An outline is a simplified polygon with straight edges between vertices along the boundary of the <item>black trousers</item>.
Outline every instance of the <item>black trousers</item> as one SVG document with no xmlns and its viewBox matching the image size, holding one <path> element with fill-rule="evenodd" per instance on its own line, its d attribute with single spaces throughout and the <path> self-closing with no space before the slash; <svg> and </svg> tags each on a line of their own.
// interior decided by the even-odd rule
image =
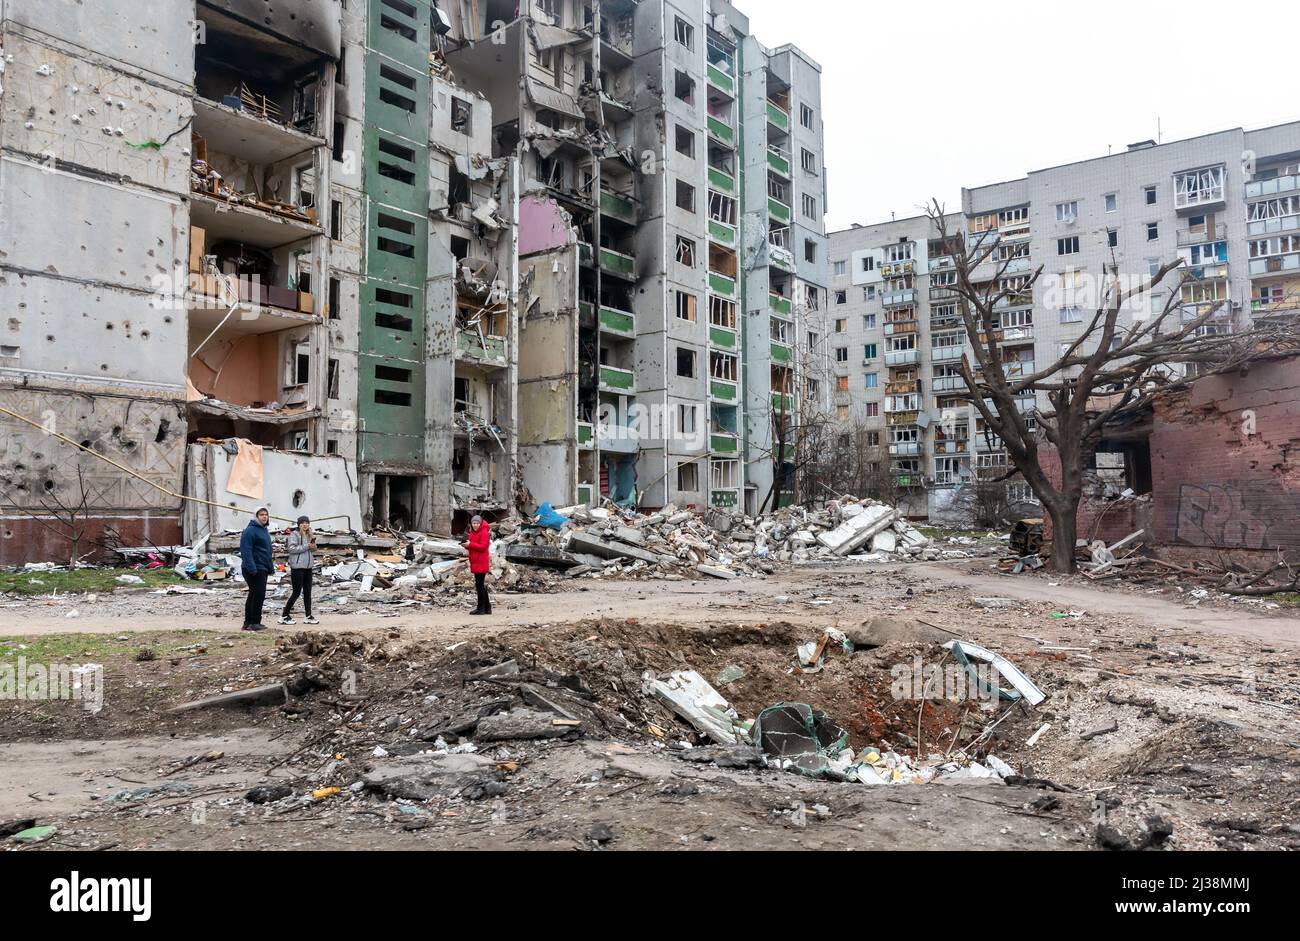
<svg viewBox="0 0 1300 941">
<path fill-rule="evenodd" d="M 476 591 L 478 602 L 477 610 L 482 613 L 491 614 L 491 604 L 485 582 L 486 578 L 486 573 L 474 573 Z"/>
<path fill-rule="evenodd" d="M 306 617 L 310 618 L 312 613 L 312 569 L 306 568 L 290 568 L 292 592 L 283 610 L 283 617 L 288 618 L 293 606 L 301 594 L 303 599 L 304 609 Z"/>
<path fill-rule="evenodd" d="M 259 572 L 255 574 L 244 572 L 243 576 L 248 587 L 248 594 L 246 599 L 244 621 L 246 625 L 261 624 L 262 614 L 269 572 Z"/>
</svg>

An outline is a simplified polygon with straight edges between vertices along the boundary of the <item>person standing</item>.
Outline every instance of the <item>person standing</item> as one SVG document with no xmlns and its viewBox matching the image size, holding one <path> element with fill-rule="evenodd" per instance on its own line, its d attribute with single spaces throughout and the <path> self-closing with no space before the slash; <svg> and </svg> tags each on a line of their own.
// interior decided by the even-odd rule
<svg viewBox="0 0 1300 941">
<path fill-rule="evenodd" d="M 292 592 L 283 610 L 279 623 L 283 625 L 291 625 L 296 623 L 291 616 L 292 607 L 301 594 L 305 613 L 305 623 L 314 625 L 320 623 L 312 614 L 312 577 L 314 561 L 313 553 L 316 547 L 314 535 L 311 529 L 309 517 L 304 515 L 297 518 L 297 528 L 288 534 L 287 541 L 288 563 L 290 572 Z"/>
<path fill-rule="evenodd" d="M 240 537 L 241 572 L 248 589 L 248 595 L 246 599 L 243 630 L 252 631 L 266 630 L 261 622 L 268 575 L 273 572 L 272 543 L 268 528 L 270 516 L 268 507 L 259 507 Z"/>
<path fill-rule="evenodd" d="M 470 531 L 464 544 L 468 547 L 470 571 L 474 575 L 478 604 L 472 615 L 488 615 L 492 613 L 490 600 L 486 587 L 486 576 L 490 568 L 490 526 L 480 515 L 475 515 L 470 521 Z"/>
</svg>

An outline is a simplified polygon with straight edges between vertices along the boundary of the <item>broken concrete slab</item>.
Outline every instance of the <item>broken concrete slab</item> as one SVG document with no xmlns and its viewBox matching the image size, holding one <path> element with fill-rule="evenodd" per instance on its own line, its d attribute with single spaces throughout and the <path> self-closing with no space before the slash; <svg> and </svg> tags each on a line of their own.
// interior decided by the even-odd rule
<svg viewBox="0 0 1300 941">
<path fill-rule="evenodd" d="M 861 512 L 847 519 L 834 529 L 818 535 L 818 542 L 838 555 L 846 555 L 866 543 L 868 539 L 890 526 L 897 517 L 897 511 L 890 507 L 878 504 L 865 506 Z"/>
<path fill-rule="evenodd" d="M 880 616 L 864 622 L 858 627 L 844 629 L 845 634 L 855 649 L 870 649 L 894 643 L 943 643 L 953 638 L 954 633 L 931 626 L 912 618 L 888 616 Z"/>
<path fill-rule="evenodd" d="M 169 713 L 178 713 L 212 707 L 243 706 L 258 706 L 281 705 L 287 702 L 289 697 L 288 690 L 284 682 L 251 688 L 251 689 L 226 693 L 187 703 L 168 709 Z"/>
<path fill-rule="evenodd" d="M 476 740 L 484 742 L 559 738 L 581 728 L 581 722 L 558 717 L 553 713 L 522 709 L 516 709 L 484 718 L 479 722 L 475 734 Z"/>
<path fill-rule="evenodd" d="M 674 671 L 664 680 L 649 678 L 648 684 L 652 693 L 697 730 L 719 744 L 732 745 L 739 739 L 734 725 L 740 718 L 728 702 L 699 674 L 692 670 Z"/>
<path fill-rule="evenodd" d="M 451 793 L 468 786 L 492 780 L 496 761 L 476 754 L 449 754 L 445 755 L 418 755 L 387 762 L 365 773 L 361 780 L 365 790 L 393 799 L 424 801 L 434 797 Z"/>
<path fill-rule="evenodd" d="M 591 554 L 603 558 L 630 558 L 652 564 L 657 564 L 670 558 L 629 545 L 601 538 L 588 533 L 572 530 L 566 534 L 563 547 L 566 551 Z"/>
<path fill-rule="evenodd" d="M 700 564 L 695 567 L 699 573 L 722 579 L 733 579 L 737 577 L 737 573 L 729 569 L 702 564 Z"/>
</svg>

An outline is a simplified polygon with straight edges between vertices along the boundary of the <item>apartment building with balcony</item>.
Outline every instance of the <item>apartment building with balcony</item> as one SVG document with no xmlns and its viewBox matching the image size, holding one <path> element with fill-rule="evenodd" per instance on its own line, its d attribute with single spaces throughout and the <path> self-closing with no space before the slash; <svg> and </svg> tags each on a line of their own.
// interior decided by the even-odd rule
<svg viewBox="0 0 1300 941">
<path fill-rule="evenodd" d="M 1169 143 L 1140 142 L 1120 153 L 1032 172 L 1025 178 L 963 190 L 961 213 L 949 217 L 947 229 L 962 236 L 968 254 L 992 249 L 973 277 L 978 282 L 999 277 L 1009 296 L 999 305 L 996 335 L 1008 375 L 1025 375 L 1054 360 L 1084 331 L 1106 275 L 1141 284 L 1164 263 L 1180 258 L 1191 280 L 1180 286 L 1178 273 L 1120 313 L 1124 326 L 1173 302 L 1183 323 L 1196 319 L 1214 302 L 1224 302 L 1205 330 L 1232 330 L 1260 317 L 1292 316 L 1300 306 L 1300 213 L 1294 194 L 1300 168 L 1300 122 L 1256 130 L 1234 129 Z M 925 488 L 908 509 L 944 520 L 971 480 L 1003 473 L 1009 464 L 1004 447 L 985 432 L 973 408 L 946 395 L 965 386 L 954 367 L 968 345 L 944 282 L 944 251 L 928 218 L 919 218 L 832 232 L 832 315 L 846 330 L 845 347 L 876 355 L 889 374 L 872 377 L 874 357 L 859 370 L 844 368 L 849 395 L 837 399 L 838 417 L 873 422 L 900 478 L 915 468 Z M 930 239 L 923 286 L 896 277 L 872 310 L 859 282 L 868 276 L 860 266 L 913 260 L 925 239 Z M 917 360 L 922 433 L 897 423 L 912 419 L 910 391 L 892 383 L 911 379 L 909 357 Z M 910 352 L 912 289 L 924 292 L 930 309 L 916 322 L 930 333 Z M 1103 442 L 1104 453 L 1128 454 L 1132 442 Z M 1033 291 L 1016 291 L 1040 265 L 1044 271 Z M 1021 411 L 1048 407 L 1044 397 L 1025 397 Z M 1027 499 L 1023 484 L 1013 484 L 1013 497 Z"/>
</svg>

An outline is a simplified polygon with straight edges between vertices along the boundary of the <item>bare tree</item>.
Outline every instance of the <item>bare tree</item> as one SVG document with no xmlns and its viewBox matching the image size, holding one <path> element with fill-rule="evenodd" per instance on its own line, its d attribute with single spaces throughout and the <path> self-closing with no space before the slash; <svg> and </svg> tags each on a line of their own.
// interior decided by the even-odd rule
<svg viewBox="0 0 1300 941">
<path fill-rule="evenodd" d="M 91 539 L 91 531 L 96 528 L 93 519 L 99 513 L 93 508 L 97 499 L 102 496 L 102 490 L 95 491 L 86 484 L 82 468 L 77 466 L 77 487 L 66 501 L 52 481 L 47 483 L 39 502 L 39 510 L 24 505 L 24 486 L 16 486 L 17 494 L 4 493 L 4 501 L 65 543 L 69 554 L 69 568 L 74 569 L 81 559 L 83 547 L 90 547 L 97 551 L 106 548 L 103 539 Z"/>
<path fill-rule="evenodd" d="M 954 246 L 958 310 L 974 357 L 963 355 L 960 366 L 968 399 L 973 403 L 989 434 L 1002 442 L 1011 462 L 1041 502 L 1052 523 L 1052 564 L 1056 571 L 1074 572 L 1078 506 L 1082 495 L 1085 469 L 1109 423 L 1150 407 L 1156 396 L 1187 387 L 1201 377 L 1247 368 L 1252 361 L 1300 348 L 1294 324 L 1273 322 L 1220 331 L 1216 318 L 1226 300 L 1214 298 L 1192 317 L 1185 317 L 1183 291 L 1199 282 L 1190 271 L 1179 271 L 1182 259 L 1165 263 L 1149 277 L 1121 278 L 1114 260 L 1094 283 L 1095 312 L 1083 316 L 1082 331 L 1054 362 L 1025 369 L 1004 359 L 999 308 L 1008 300 L 1031 299 L 1044 270 L 1041 266 L 1023 278 L 1008 276 L 1011 254 L 998 255 L 996 240 L 983 240 L 969 247 L 963 239 Z M 1120 319 L 1172 274 L 1178 275 L 1161 309 Z M 949 241 L 948 221 L 937 199 L 926 210 L 943 239 Z M 1043 465 L 1043 443 L 1056 450 L 1060 463 L 1060 480 L 1053 480 Z"/>
</svg>

